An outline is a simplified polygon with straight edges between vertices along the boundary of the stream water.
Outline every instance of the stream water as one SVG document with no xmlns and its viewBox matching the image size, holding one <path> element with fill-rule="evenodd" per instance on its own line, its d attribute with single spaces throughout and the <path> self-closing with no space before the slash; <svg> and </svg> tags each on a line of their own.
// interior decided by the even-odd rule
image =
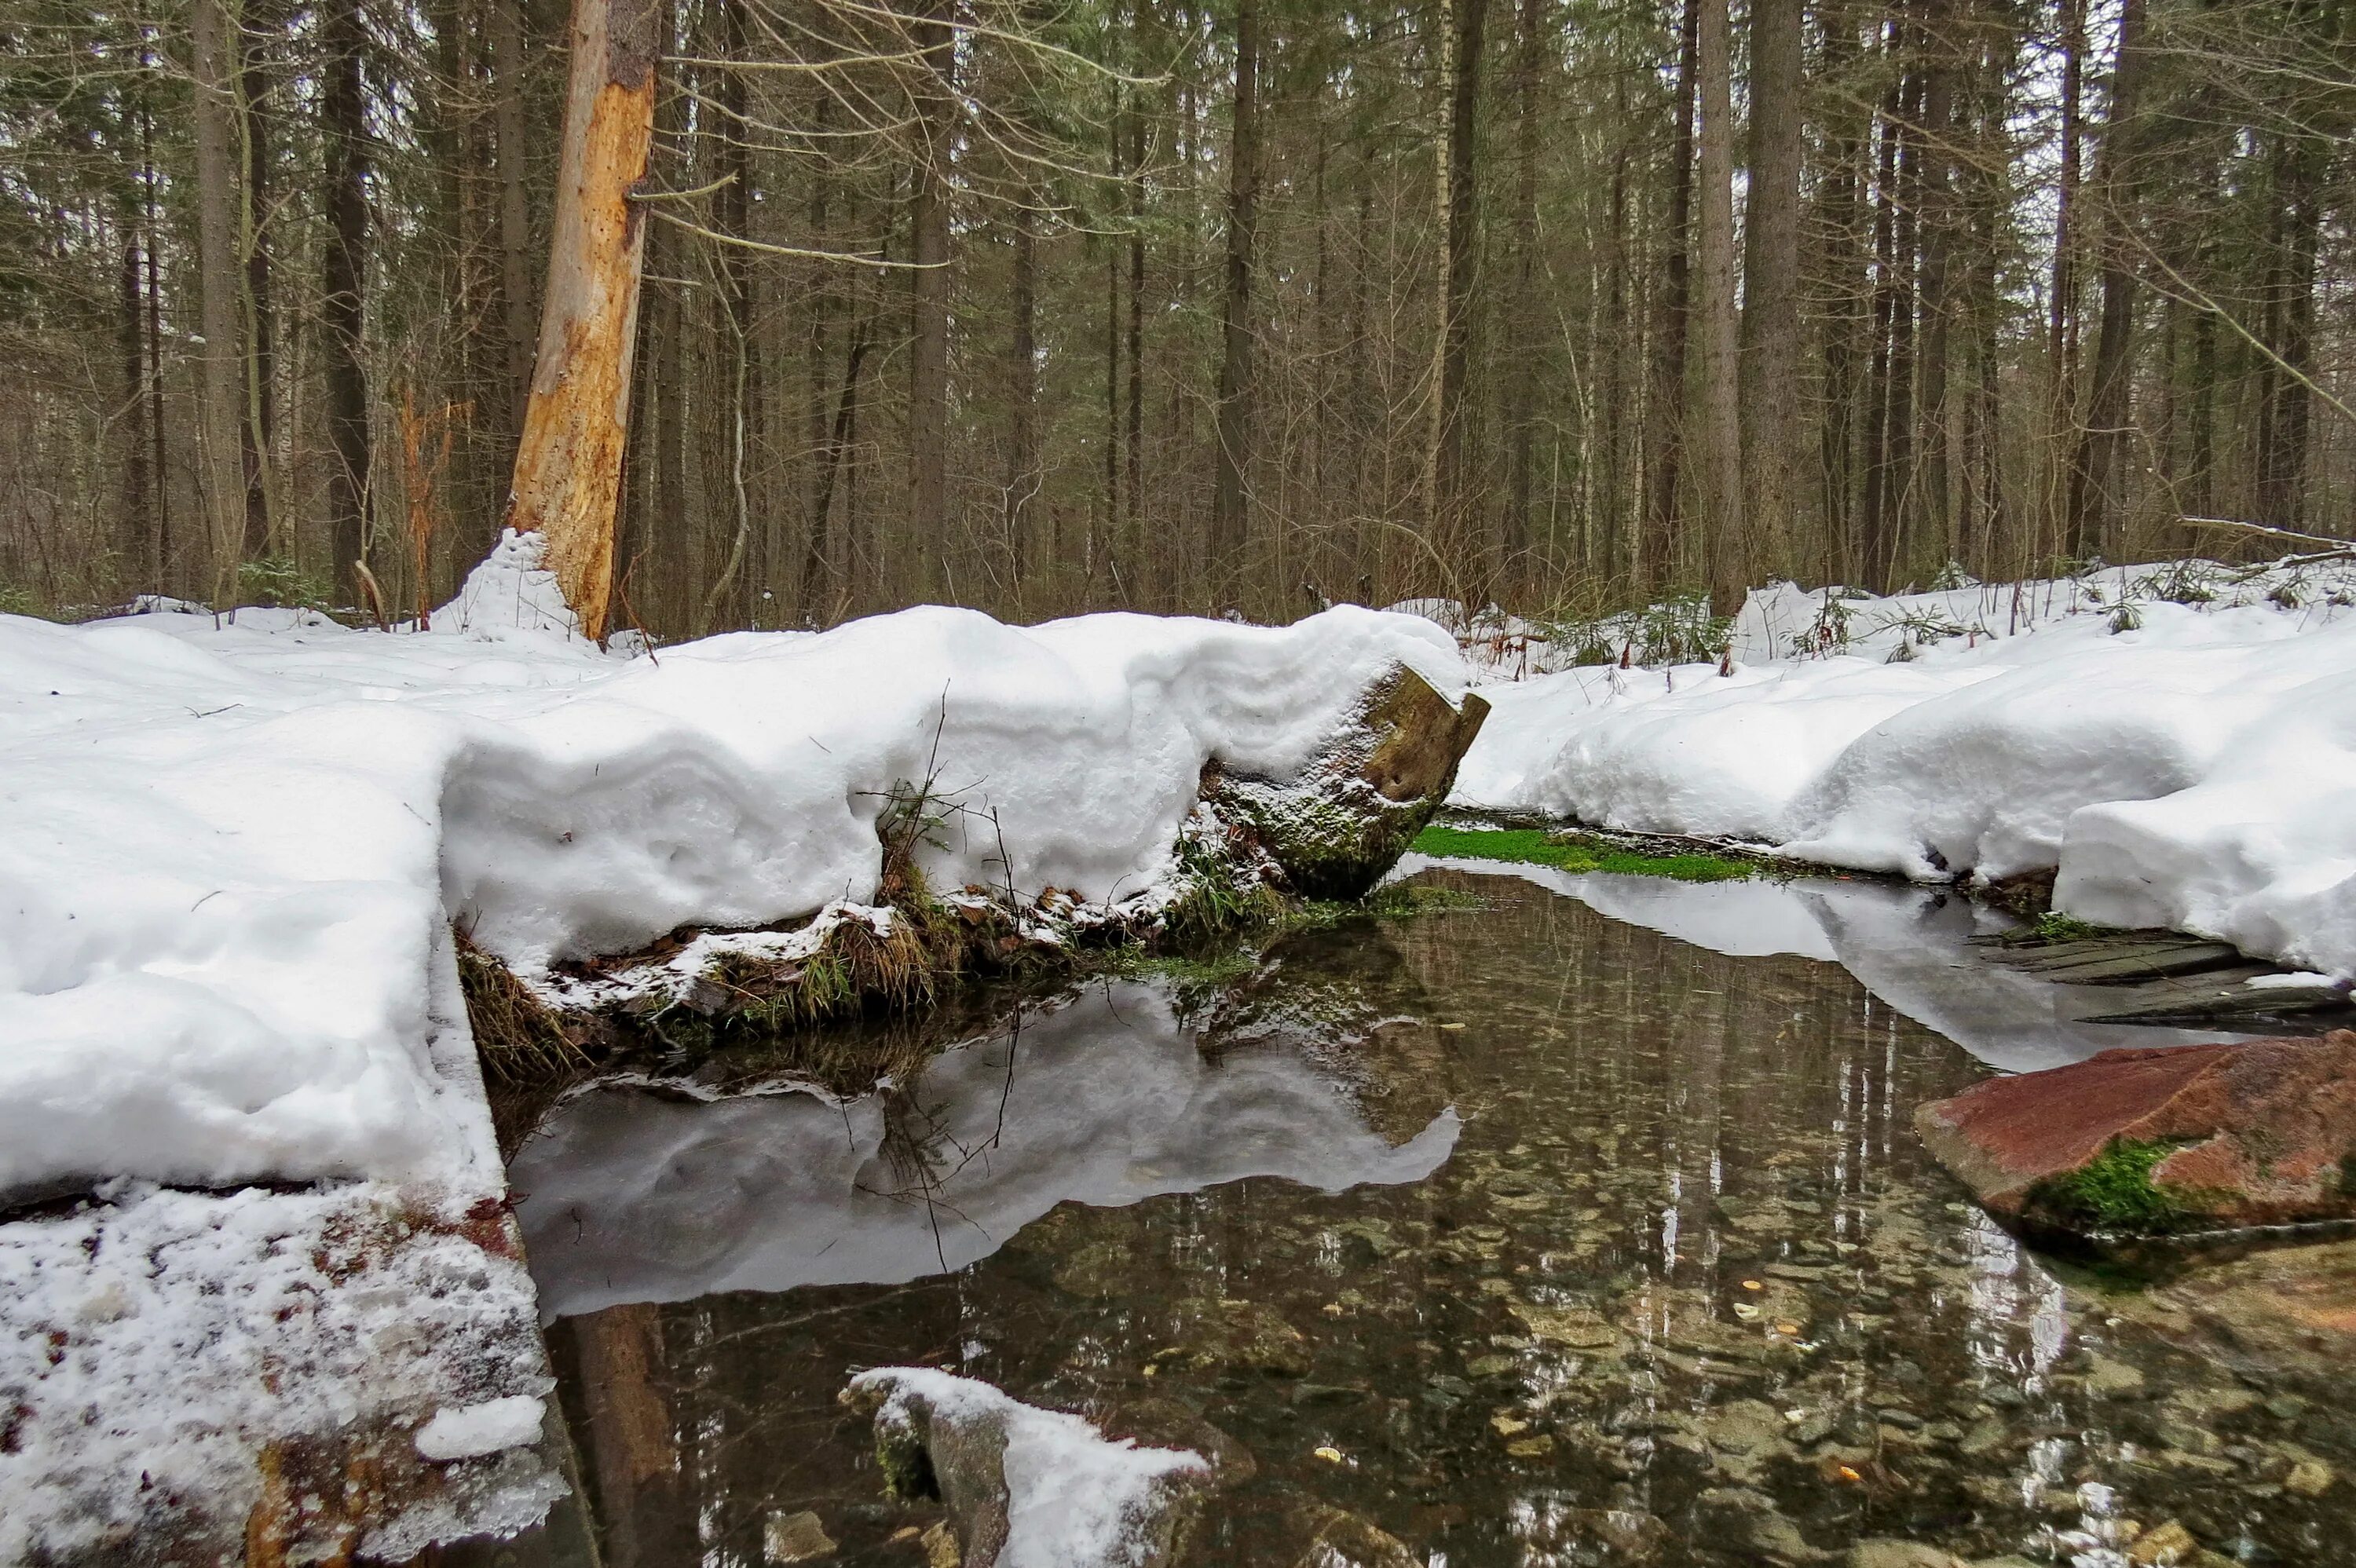
<svg viewBox="0 0 2356 1568">
<path fill-rule="evenodd" d="M 602 1085 L 551 1108 L 511 1162 L 584 1498 L 512 1556 L 607 1564 L 926 1563 L 928 1513 L 884 1499 L 867 1427 L 834 1399 L 853 1370 L 909 1362 L 952 1369 L 1125 1433 L 1214 1450 L 1227 1465 L 1189 1561 L 1237 1566 L 1825 1562 L 1869 1538 L 1903 1537 L 1966 1557 L 2109 1566 L 2171 1524 L 2222 1558 L 2289 1564 L 2356 1563 L 2356 1419 L 2344 1402 L 2346 1368 L 2295 1331 L 2218 1333 L 2206 1305 L 2161 1286 L 2126 1288 L 2025 1253 L 1926 1158 L 1909 1126 L 1913 1107 L 2000 1067 L 2042 1065 L 2132 1037 L 2036 1016 L 2042 1002 L 1960 973 L 1967 907 L 1913 891 L 1830 884 L 1662 890 L 1628 879 L 1527 880 L 1435 869 L 1421 877 L 1477 894 L 1480 906 L 1292 934 L 1245 973 L 1135 976 L 1033 999 L 880 1093 L 840 1102 L 724 1062 L 681 1083 Z"/>
</svg>

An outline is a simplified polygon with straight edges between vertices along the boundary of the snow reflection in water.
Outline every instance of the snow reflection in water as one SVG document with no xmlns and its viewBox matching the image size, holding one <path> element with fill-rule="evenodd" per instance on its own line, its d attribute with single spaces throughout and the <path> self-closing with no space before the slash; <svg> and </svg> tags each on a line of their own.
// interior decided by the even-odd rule
<svg viewBox="0 0 2356 1568">
<path fill-rule="evenodd" d="M 1325 1190 L 1421 1180 L 1449 1157 L 1461 1124 L 1449 1108 L 1396 1148 L 1366 1124 L 1347 1083 L 1307 1050 L 1275 1047 L 1208 1060 L 1179 1020 L 1167 987 L 1121 980 L 1088 989 L 999 1035 L 945 1051 L 911 1084 L 840 1103 L 788 1085 L 710 1103 L 640 1086 L 597 1089 L 562 1105 L 519 1153 L 510 1168 L 546 1317 L 565 1317 L 617 1303 L 680 1300 L 718 1291 L 906 1281 L 973 1264 L 1063 1200 L 1112 1207 L 1263 1175 Z"/>
<path fill-rule="evenodd" d="M 2356 1437 L 2313 1354 L 2272 1369 L 2180 1347 L 2182 1321 L 2074 1285 L 1990 1226 L 1920 1151 L 1910 1113 L 1987 1070 L 1845 970 L 1869 899 L 1895 953 L 1924 912 L 1881 888 L 1831 893 L 1801 953 L 1752 912 L 1750 956 L 1705 950 L 1655 930 L 1708 906 L 1631 883 L 1567 897 L 1519 880 L 1441 873 L 1490 908 L 1289 937 L 1252 975 L 1216 986 L 1118 985 L 937 1059 L 903 1092 L 840 1107 L 806 1094 L 701 1104 L 607 1092 L 563 1106 L 516 1164 L 537 1271 L 563 1317 L 551 1336 L 608 1563 L 757 1562 L 768 1531 L 811 1513 L 849 1563 L 907 1563 L 929 1515 L 882 1504 L 867 1431 L 831 1400 L 852 1368 L 893 1362 L 945 1366 L 1126 1431 L 1248 1454 L 1250 1468 L 1205 1509 L 1194 1564 L 1735 1564 L 1835 1559 L 1859 1540 L 1903 1536 L 1970 1557 L 2108 1563 L 2126 1524 L 2176 1521 L 2211 1549 L 2304 1563 L 2356 1563 L 2346 1509 Z M 1597 912 L 1606 897 L 1656 903 L 1636 923 Z"/>
</svg>

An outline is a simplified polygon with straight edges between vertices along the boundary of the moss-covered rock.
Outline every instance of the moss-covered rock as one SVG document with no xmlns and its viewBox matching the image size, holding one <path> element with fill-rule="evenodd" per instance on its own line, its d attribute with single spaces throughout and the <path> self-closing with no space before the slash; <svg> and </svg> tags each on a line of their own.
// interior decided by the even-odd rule
<svg viewBox="0 0 2356 1568">
<path fill-rule="evenodd" d="M 1290 891 L 1307 899 L 1357 899 L 1372 889 L 1412 843 L 1452 788 L 1457 768 L 1488 715 L 1486 700 L 1469 693 L 1459 708 L 1404 665 L 1368 692 L 1354 715 L 1313 761 L 1291 779 L 1275 780 L 1232 772 L 1215 760 L 1203 772 L 1202 796 L 1225 821 L 1238 825 L 1280 869 Z"/>
<path fill-rule="evenodd" d="M 1992 1212 L 2035 1233 L 2102 1240 L 2356 1221 L 2356 1198 L 2342 1179 L 2346 1159 L 2356 1145 L 2356 1033 L 2341 1031 L 2319 1038 L 2109 1051 L 2065 1067 L 1989 1081 L 1917 1110 L 1915 1125 L 1933 1154 L 1966 1182 Z"/>
</svg>

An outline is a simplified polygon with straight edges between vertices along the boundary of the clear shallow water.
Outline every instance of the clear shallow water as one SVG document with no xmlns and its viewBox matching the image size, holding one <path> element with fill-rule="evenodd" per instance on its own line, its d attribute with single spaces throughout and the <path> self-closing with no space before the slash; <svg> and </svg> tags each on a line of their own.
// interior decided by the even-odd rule
<svg viewBox="0 0 2356 1568">
<path fill-rule="evenodd" d="M 588 1507 L 511 1550 L 529 1559 L 586 1562 L 585 1531 L 607 1564 L 770 1561 L 784 1520 L 811 1511 L 847 1563 L 920 1563 L 926 1514 L 884 1502 L 865 1427 L 833 1401 L 851 1371 L 886 1362 L 947 1366 L 1129 1432 L 1221 1448 L 1247 1476 L 1213 1499 L 1193 1561 L 1209 1563 L 1738 1563 L 1809 1561 L 1872 1536 L 1912 1537 L 1967 1556 L 2115 1564 L 2125 1536 L 2176 1520 L 2206 1547 L 2259 1563 L 2356 1563 L 2356 1455 L 2337 1341 L 2273 1327 L 2221 1340 L 2202 1300 L 2168 1291 L 2104 1295 L 2023 1253 L 1926 1159 L 1908 1126 L 1912 1108 L 1986 1072 L 1973 1054 L 1878 999 L 1832 956 L 1925 973 L 1959 914 L 1905 893 L 1831 890 L 1815 936 L 1700 890 L 1570 889 L 1438 869 L 1488 907 L 1291 937 L 1251 976 L 1218 984 L 1119 980 L 1041 1005 L 884 1093 L 844 1104 L 709 1072 L 693 1089 L 601 1088 L 557 1106 L 511 1165 Z M 1952 975 L 1913 1002 L 1995 1058 L 2040 1039 L 2007 1000 L 1978 1017 Z M 2110 1041 L 2046 1041 L 2062 1058 Z"/>
</svg>

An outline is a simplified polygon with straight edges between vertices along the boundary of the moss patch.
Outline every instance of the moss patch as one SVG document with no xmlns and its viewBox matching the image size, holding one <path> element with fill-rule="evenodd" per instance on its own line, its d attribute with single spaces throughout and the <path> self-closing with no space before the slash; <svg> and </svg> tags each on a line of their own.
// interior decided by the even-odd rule
<svg viewBox="0 0 2356 1568">
<path fill-rule="evenodd" d="M 1663 877 L 1684 881 L 1705 882 L 1743 879 L 1755 875 L 1759 868 L 1753 863 L 1700 851 L 1665 855 L 1648 854 L 1587 835 L 1561 835 L 1540 829 L 1474 829 L 1433 826 L 1425 827 L 1413 843 L 1415 851 L 1438 858 L 1468 858 L 1547 865 L 1577 872 L 1591 871 Z"/>
<path fill-rule="evenodd" d="M 2059 943 L 2091 939 L 2114 933 L 2113 928 L 2097 925 L 2062 912 L 2048 911 L 2037 919 L 2031 929 L 2038 940 L 2048 943 Z"/>
<path fill-rule="evenodd" d="M 2075 1170 L 2040 1183 L 2030 1195 L 2030 1205 L 2074 1229 L 2162 1235 L 2183 1229 L 2200 1217 L 2180 1194 L 2160 1188 L 2150 1179 L 2153 1169 L 2179 1146 L 2172 1142 L 2115 1137 L 2092 1159 Z"/>
</svg>

